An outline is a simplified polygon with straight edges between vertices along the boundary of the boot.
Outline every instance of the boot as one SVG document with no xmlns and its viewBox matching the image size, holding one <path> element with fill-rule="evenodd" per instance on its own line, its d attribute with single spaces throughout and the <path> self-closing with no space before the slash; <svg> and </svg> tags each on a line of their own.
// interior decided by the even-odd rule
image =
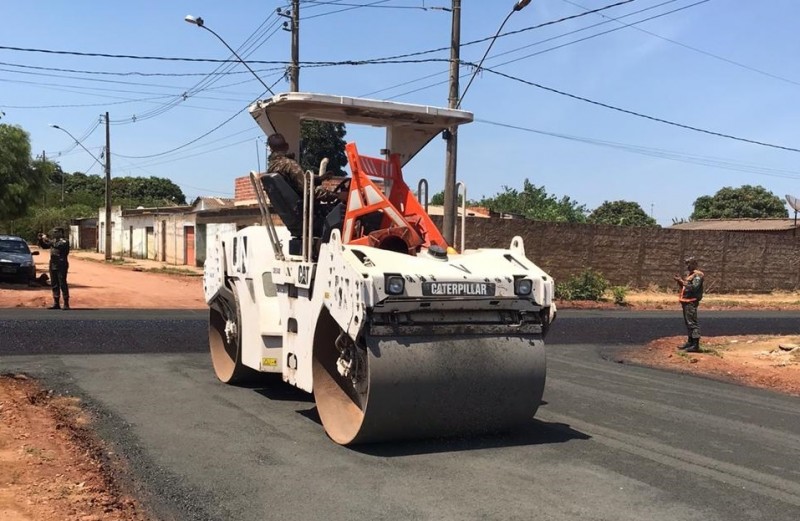
<svg viewBox="0 0 800 521">
<path fill-rule="evenodd" d="M 685 349 L 686 352 L 700 352 L 700 348 L 699 343 L 700 339 L 695 337 L 692 341 L 691 346 L 690 346 Z"/>
<path fill-rule="evenodd" d="M 65 310 L 70 310 L 69 299 L 64 298 L 64 304 L 62 309 Z"/>
<path fill-rule="evenodd" d="M 678 347 L 678 350 L 685 350 L 690 348 L 693 344 L 692 339 L 691 337 L 687 337 L 687 340 L 682 346 Z"/>
<path fill-rule="evenodd" d="M 47 308 L 48 309 L 61 309 L 59 299 L 55 298 L 53 300 L 53 305 Z"/>
</svg>

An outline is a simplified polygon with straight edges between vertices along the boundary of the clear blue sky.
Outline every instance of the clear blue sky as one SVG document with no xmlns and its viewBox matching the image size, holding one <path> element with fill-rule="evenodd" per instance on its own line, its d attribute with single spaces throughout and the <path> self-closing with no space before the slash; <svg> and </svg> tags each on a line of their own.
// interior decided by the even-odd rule
<svg viewBox="0 0 800 521">
<path fill-rule="evenodd" d="M 601 13 L 631 23 L 680 8 L 686 9 L 635 25 L 644 32 L 594 14 L 497 39 L 485 66 L 521 79 L 636 112 L 743 138 L 799 149 L 800 40 L 797 36 L 800 2 L 793 0 L 758 2 L 722 0 L 637 0 Z M 663 226 L 691 214 L 693 200 L 726 186 L 761 185 L 779 196 L 800 194 L 800 154 L 703 134 L 628 115 L 485 72 L 477 77 L 462 105 L 480 120 L 460 129 L 459 178 L 468 183 L 470 199 L 496 193 L 505 185 L 521 188 L 524 177 L 558 197 L 567 195 L 592 210 L 607 200 L 635 200 Z M 85 151 L 74 147 L 68 136 L 47 126 L 54 122 L 81 138 L 107 109 L 112 120 L 112 175 L 164 176 L 179 184 L 190 199 L 198 195 L 231 195 L 234 179 L 256 168 L 261 132 L 245 110 L 210 135 L 177 152 L 148 158 L 122 157 L 156 155 L 194 140 L 241 110 L 264 89 L 238 64 L 212 84 L 197 86 L 216 64 L 90 57 L 0 49 L 0 106 L 4 123 L 18 124 L 29 132 L 35 154 L 45 151 L 67 171 L 102 172 Z M 261 38 L 247 60 L 286 61 L 290 55 L 290 34 L 274 24 L 276 7 L 287 8 L 288 0 L 170 2 L 147 0 L 132 2 L 48 1 L 0 3 L 0 46 L 94 53 L 225 59 L 230 53 L 209 33 L 182 21 L 186 14 L 200 16 L 234 48 L 254 35 Z M 325 2 L 301 2 L 301 62 L 380 58 L 449 46 L 450 13 L 428 7 L 449 7 L 451 0 L 330 0 Z M 447 106 L 447 63 L 438 62 L 304 68 L 300 77 L 300 90 Z M 583 12 L 575 3 L 594 10 L 615 0 L 536 0 L 510 18 L 503 31 L 514 31 Z M 463 0 L 462 43 L 493 35 L 515 2 Z M 437 139 L 405 169 L 411 186 L 422 176 L 429 178 L 432 193 L 443 187 L 444 143 Z M 360 143 L 361 152 L 377 156 L 381 142 L 372 130 L 352 128 L 347 137 Z M 462 59 L 476 63 L 486 50 L 487 42 L 463 47 Z M 30 67 L 98 72 L 200 74 L 196 76 L 115 75 L 57 71 Z M 102 125 L 83 141 L 98 156 L 105 140 Z M 289 90 L 277 71 L 259 73 L 277 91 Z M 610 33 L 555 49 L 549 48 L 616 28 Z M 417 58 L 446 59 L 450 54 L 444 50 Z M 528 129 L 522 130 L 493 125 L 486 121 Z M 259 71 L 277 66 L 252 64 Z M 350 9 L 351 4 L 370 4 L 374 6 Z"/>
</svg>

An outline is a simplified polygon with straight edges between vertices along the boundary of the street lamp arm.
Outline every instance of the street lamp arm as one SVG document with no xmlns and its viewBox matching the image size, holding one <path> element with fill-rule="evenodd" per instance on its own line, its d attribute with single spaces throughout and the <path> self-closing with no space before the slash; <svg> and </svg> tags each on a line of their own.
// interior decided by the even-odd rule
<svg viewBox="0 0 800 521">
<path fill-rule="evenodd" d="M 531 0 L 520 0 L 517 1 L 496 32 L 483 56 L 476 67 L 465 88 L 458 100 L 455 108 L 460 108 L 462 102 L 470 87 L 477 75 L 480 71 L 483 63 L 487 57 L 496 40 L 502 31 L 507 22 L 514 13 L 521 10 L 531 3 Z"/>
<path fill-rule="evenodd" d="M 275 95 L 274 91 L 268 86 L 238 54 L 220 35 L 205 25 L 202 17 L 195 17 L 187 14 L 185 21 L 208 31 L 216 37 L 237 59 L 241 64 L 245 66 L 248 70 L 265 88 L 270 94 Z"/>
<path fill-rule="evenodd" d="M 73 139 L 75 143 L 85 150 L 101 167 L 104 166 L 96 156 L 90 151 L 78 140 L 67 130 L 55 124 L 50 124 L 49 126 L 56 129 L 60 130 L 66 133 L 69 137 Z"/>
</svg>

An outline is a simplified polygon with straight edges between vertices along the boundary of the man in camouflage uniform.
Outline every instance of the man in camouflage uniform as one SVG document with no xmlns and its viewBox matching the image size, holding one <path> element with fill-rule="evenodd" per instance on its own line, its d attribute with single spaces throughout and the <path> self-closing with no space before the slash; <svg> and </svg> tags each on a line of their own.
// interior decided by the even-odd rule
<svg viewBox="0 0 800 521">
<path fill-rule="evenodd" d="M 268 136 L 268 145 L 271 151 L 268 161 L 268 173 L 277 173 L 283 176 L 287 182 L 302 199 L 304 184 L 304 172 L 300 164 L 288 155 L 289 146 L 282 134 L 276 133 Z M 336 194 L 321 187 L 315 187 L 315 202 L 334 204 L 341 201 Z"/>
<path fill-rule="evenodd" d="M 704 273 L 698 269 L 698 262 L 693 256 L 686 259 L 687 276 L 683 277 L 675 274 L 674 279 L 680 289 L 679 300 L 682 306 L 684 320 L 687 328 L 688 334 L 687 342 L 679 348 L 688 352 L 700 352 L 700 331 L 697 313 L 698 306 L 703 296 L 703 289 Z"/>
<path fill-rule="evenodd" d="M 53 297 L 53 305 L 47 309 L 62 309 L 60 305 L 60 298 L 62 293 L 64 302 L 63 309 L 69 311 L 69 290 L 67 282 L 67 276 L 69 265 L 68 260 L 68 256 L 70 248 L 69 243 L 65 237 L 65 233 L 63 228 L 56 228 L 51 231 L 52 238 L 40 233 L 38 236 L 38 245 L 44 249 L 50 249 L 50 254 L 49 273 Z"/>
</svg>

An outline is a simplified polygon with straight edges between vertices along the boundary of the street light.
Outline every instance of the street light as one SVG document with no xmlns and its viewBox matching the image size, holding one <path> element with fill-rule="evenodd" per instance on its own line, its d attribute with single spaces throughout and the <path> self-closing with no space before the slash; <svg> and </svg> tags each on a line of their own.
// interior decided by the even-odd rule
<svg viewBox="0 0 800 521">
<path fill-rule="evenodd" d="M 507 22 L 514 13 L 520 11 L 530 4 L 532 0 L 518 0 L 514 5 L 512 9 L 501 24 L 494 36 L 493 36 L 487 49 L 474 71 L 467 85 L 459 98 L 456 108 L 459 108 L 466 94 L 475 78 L 480 71 L 483 63 L 499 35 Z"/>
<path fill-rule="evenodd" d="M 460 55 L 460 22 L 461 0 L 453 0 L 453 26 L 451 36 L 451 58 L 449 108 L 459 109 L 463 99 L 481 68 L 493 45 L 505 25 L 514 13 L 523 9 L 530 4 L 531 0 L 517 0 L 512 9 L 503 21 L 490 43 L 484 55 L 475 69 L 465 89 L 459 97 L 458 90 Z M 447 244 L 455 244 L 455 224 L 457 212 L 457 192 L 456 169 L 458 128 L 454 126 L 444 131 L 443 136 L 447 144 L 445 167 L 444 199 L 444 211 L 442 231 Z"/>
<path fill-rule="evenodd" d="M 60 130 L 67 134 L 78 145 L 82 148 L 99 164 L 105 169 L 105 256 L 105 260 L 111 260 L 111 234 L 110 227 L 111 215 L 110 170 L 110 141 L 108 133 L 108 115 L 107 111 L 105 116 L 106 122 L 106 132 L 107 144 L 105 152 L 106 156 L 106 163 L 104 164 L 76 138 L 67 130 L 55 124 L 49 124 L 50 127 Z M 63 192 L 63 171 L 62 173 L 62 194 Z"/>
<path fill-rule="evenodd" d="M 247 68 L 250 72 L 265 88 L 268 92 L 274 96 L 275 94 L 272 90 L 253 70 L 221 36 L 211 29 L 206 26 L 202 17 L 195 17 L 191 15 L 187 15 L 185 18 L 185 22 L 195 25 L 208 31 L 223 43 L 238 60 L 243 65 Z"/>
</svg>

